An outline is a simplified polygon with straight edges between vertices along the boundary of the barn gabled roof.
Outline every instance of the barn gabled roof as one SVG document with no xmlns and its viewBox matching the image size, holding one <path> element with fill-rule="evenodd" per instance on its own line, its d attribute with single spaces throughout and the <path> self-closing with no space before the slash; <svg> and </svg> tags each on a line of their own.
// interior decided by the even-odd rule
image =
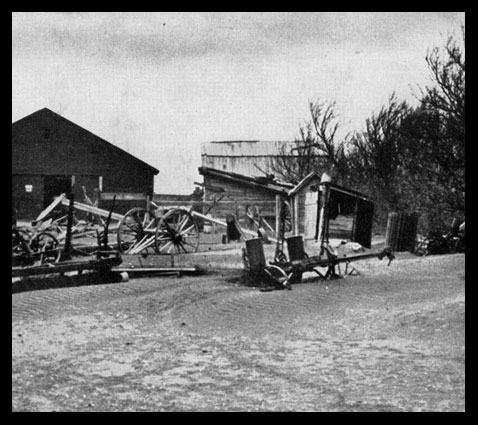
<svg viewBox="0 0 478 425">
<path fill-rule="evenodd" d="M 268 190 L 280 194 L 287 194 L 293 185 L 286 183 L 276 181 L 266 177 L 253 177 L 207 167 L 199 167 L 199 174 L 204 175 L 208 175 L 222 178 L 226 180 L 244 184 L 250 186 Z"/>
<path fill-rule="evenodd" d="M 43 108 L 24 117 L 18 120 L 12 124 L 12 128 L 22 124 L 24 122 L 33 118 L 44 116 L 49 117 L 76 127 L 80 129 L 87 134 L 91 136 L 99 143 L 104 145 L 113 150 L 117 152 L 121 155 L 126 155 L 130 159 L 139 163 L 143 166 L 150 169 L 155 175 L 159 173 L 159 170 L 124 150 L 100 137 L 90 131 L 67 119 L 55 112 L 47 108 Z"/>
</svg>

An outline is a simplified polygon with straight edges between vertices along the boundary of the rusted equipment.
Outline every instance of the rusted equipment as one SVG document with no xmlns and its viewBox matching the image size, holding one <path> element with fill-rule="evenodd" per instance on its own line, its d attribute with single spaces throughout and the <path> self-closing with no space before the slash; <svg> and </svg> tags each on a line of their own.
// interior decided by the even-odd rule
<svg viewBox="0 0 478 425">
<path fill-rule="evenodd" d="M 256 284 L 276 287 L 278 289 L 291 289 L 289 281 L 291 276 L 285 273 L 283 269 L 272 264 L 268 265 L 267 266 L 264 251 L 262 238 L 253 238 L 246 240 L 246 248 L 243 251 L 243 258 L 245 267 L 248 274 L 249 280 L 255 281 Z"/>
<path fill-rule="evenodd" d="M 75 271 L 78 272 L 82 272 L 86 270 L 107 271 L 114 267 L 119 265 L 123 260 L 117 255 L 108 258 L 96 259 L 92 260 L 74 261 L 65 262 L 53 264 L 47 264 L 35 265 L 24 267 L 12 267 L 12 277 L 24 277 L 37 275 L 58 274 Z"/>
<path fill-rule="evenodd" d="M 341 276 L 340 270 L 337 270 L 340 264 L 346 264 L 344 276 L 348 274 L 348 265 L 352 262 L 373 258 L 381 259 L 387 257 L 389 260 L 388 266 L 395 257 L 390 248 L 386 248 L 378 252 L 374 252 L 344 257 L 339 257 L 330 249 L 324 249 L 320 255 L 308 257 L 303 249 L 303 245 L 299 239 L 293 239 L 293 251 L 297 259 L 292 259 L 282 262 L 271 262 L 271 264 L 282 269 L 285 274 L 295 277 L 295 282 L 300 281 L 303 272 L 314 272 L 320 277 L 324 279 L 336 278 Z M 326 268 L 325 272 L 321 272 L 316 268 Z M 300 259 L 300 253 L 304 258 Z"/>
<path fill-rule="evenodd" d="M 127 212 L 120 220 L 117 231 L 117 242 L 120 252 L 128 254 L 139 254 L 146 255 L 149 251 L 160 254 L 170 254 L 191 253 L 197 251 L 199 243 L 199 228 L 191 213 L 187 210 L 179 208 L 170 209 L 163 214 L 161 210 L 154 202 L 150 201 L 151 209 L 135 208 Z"/>
<path fill-rule="evenodd" d="M 274 260 L 279 262 L 286 260 L 286 256 L 283 248 L 286 230 L 290 230 L 290 209 L 287 204 L 282 198 L 278 196 L 277 199 L 277 212 L 278 220 L 276 224 L 277 230 L 277 239 Z"/>
<path fill-rule="evenodd" d="M 227 222 L 204 215 L 195 211 L 191 211 L 191 215 L 200 219 L 206 220 L 223 227 L 227 227 Z M 236 219 L 236 227 L 238 227 L 238 231 L 246 236 L 251 236 L 249 237 L 255 238 L 258 236 L 258 232 L 247 229 L 241 228 Z M 277 242 L 277 239 L 271 237 L 267 238 L 272 242 Z M 247 238 L 243 237 L 245 241 L 245 239 Z"/>
<path fill-rule="evenodd" d="M 100 247 L 99 249 L 104 251 L 106 246 L 118 249 L 121 253 L 146 255 L 150 252 L 162 254 L 188 253 L 197 251 L 199 243 L 199 231 L 196 221 L 189 210 L 178 208 L 162 209 L 152 201 L 148 201 L 148 208 L 133 208 L 123 215 L 113 212 L 115 197 L 113 195 L 113 205 L 109 212 L 93 205 L 89 205 L 66 198 L 64 194 L 52 202 L 40 215 L 37 220 L 45 219 L 59 204 L 69 208 L 69 216 L 74 209 L 98 218 L 98 221 L 102 223 L 101 227 L 93 223 L 87 223 L 82 227 L 78 224 L 72 225 L 71 219 L 65 230 L 65 224 L 54 223 L 60 229 L 61 241 L 65 243 L 68 251 L 89 253 L 96 248 L 97 242 Z M 92 236 L 101 240 L 97 241 L 88 241 L 84 246 L 76 244 L 68 249 L 72 238 L 85 238 Z M 114 234 L 116 242 L 109 240 L 108 234 Z"/>
<path fill-rule="evenodd" d="M 279 215 L 279 219 L 277 232 L 278 238 L 274 259 L 267 265 L 263 262 L 259 262 L 259 267 L 279 284 L 289 285 L 301 281 L 304 272 L 314 272 L 323 279 L 330 279 L 348 275 L 356 271 L 353 267 L 349 272 L 349 265 L 353 262 L 373 258 L 388 258 L 390 263 L 394 258 L 392 250 L 388 247 L 378 252 L 371 252 L 363 254 L 340 257 L 329 243 L 329 234 L 330 218 L 335 215 L 336 200 L 330 196 L 332 191 L 345 191 L 346 195 L 356 200 L 355 207 L 357 216 L 362 201 L 366 204 L 362 209 L 367 218 L 363 233 L 368 237 L 362 239 L 370 246 L 371 227 L 373 211 L 373 204 L 369 201 L 347 191 L 323 178 L 320 184 L 321 189 L 317 205 L 321 208 L 316 222 L 317 228 L 316 239 L 319 243 L 319 255 L 309 256 L 305 251 L 302 236 L 285 237 L 284 225 L 286 221 L 285 216 Z M 284 254 L 283 247 L 285 241 L 287 241 L 289 258 Z M 358 234 L 357 226 L 354 219 L 354 235 Z M 345 270 L 343 274 L 340 268 L 340 264 L 345 264 Z M 252 269 L 249 263 L 249 271 Z M 270 269 L 275 273 L 269 273 Z M 325 270 L 319 271 L 320 267 Z"/>
<path fill-rule="evenodd" d="M 445 234 L 439 230 L 432 230 L 424 237 L 418 237 L 415 247 L 414 253 L 417 255 L 433 255 L 461 253 L 465 253 L 465 222 L 455 218 L 452 222 L 449 231 Z"/>
<path fill-rule="evenodd" d="M 58 262 L 61 254 L 59 243 L 57 239 L 53 235 L 48 232 L 40 230 L 34 230 L 29 232 L 12 225 L 12 266 L 26 266 L 36 264 L 49 264 Z"/>
<path fill-rule="evenodd" d="M 308 258 L 308 256 L 304 249 L 304 245 L 303 241 L 302 236 L 292 236 L 286 239 L 289 257 L 290 261 L 297 261 L 304 260 Z M 299 270 L 294 270 L 294 271 L 290 279 L 291 283 L 296 283 L 301 281 L 303 272 Z M 284 260 L 287 261 L 287 258 Z"/>
<path fill-rule="evenodd" d="M 125 267 L 115 267 L 114 271 L 122 273 L 127 273 L 131 278 L 136 276 L 140 277 L 163 276 L 173 276 L 192 275 L 196 275 L 204 273 L 203 269 L 197 266 L 192 267 L 141 267 L 137 268 Z"/>
<path fill-rule="evenodd" d="M 72 244 L 74 200 L 72 196 L 69 200 L 68 220 L 66 232 L 66 239 L 62 250 L 58 239 L 45 229 L 50 229 L 52 225 L 51 218 L 45 222 L 39 221 L 34 227 L 22 229 L 12 226 L 12 277 L 21 277 L 33 275 L 57 273 L 61 274 L 68 271 L 101 270 L 110 268 L 110 263 L 116 265 L 121 262 L 118 251 L 108 245 L 106 241 L 111 212 L 107 219 L 102 232 L 97 232 L 97 246 L 95 250 L 96 256 L 96 262 L 91 260 L 83 261 L 72 260 L 75 248 Z M 112 261 L 111 258 L 119 258 Z"/>
<path fill-rule="evenodd" d="M 226 216 L 227 232 L 227 237 L 229 241 L 239 241 L 241 236 L 238 226 L 236 226 L 236 221 L 234 215 L 230 214 Z"/>
</svg>

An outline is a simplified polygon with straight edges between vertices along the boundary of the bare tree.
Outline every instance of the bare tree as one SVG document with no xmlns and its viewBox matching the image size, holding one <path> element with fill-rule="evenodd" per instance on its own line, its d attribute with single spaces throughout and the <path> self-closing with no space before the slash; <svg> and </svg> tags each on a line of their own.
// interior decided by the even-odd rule
<svg viewBox="0 0 478 425">
<path fill-rule="evenodd" d="M 433 48 L 426 56 L 426 61 L 430 70 L 434 85 L 426 87 L 422 92 L 422 104 L 427 107 L 439 112 L 449 119 L 452 119 L 464 124 L 465 120 L 465 55 L 464 51 L 465 41 L 465 28 L 462 26 L 462 46 L 460 46 L 457 40 L 452 36 L 449 37 L 444 48 L 440 49 L 437 47 Z M 458 130 L 463 130 L 463 134 L 458 135 L 464 135 L 464 127 Z"/>
<path fill-rule="evenodd" d="M 389 99 L 388 105 L 381 108 L 378 113 L 367 119 L 365 125 L 365 131 L 356 133 L 350 140 L 351 151 L 349 155 L 349 160 L 357 185 L 374 197 L 377 201 L 384 202 L 383 206 L 385 210 L 398 208 L 402 197 L 403 181 L 404 172 L 403 161 L 407 146 L 407 141 L 404 136 L 402 124 L 413 110 L 405 101 L 400 102 L 393 93 Z"/>
<path fill-rule="evenodd" d="M 329 172 L 333 174 L 340 182 L 344 183 L 348 177 L 348 164 L 346 152 L 346 146 L 348 142 L 347 138 L 338 141 L 336 137 L 340 124 L 336 112 L 336 102 L 322 102 L 318 99 L 309 101 L 309 107 L 312 123 L 315 133 L 315 141 L 314 146 L 329 166 Z"/>
<path fill-rule="evenodd" d="M 465 53 L 465 30 L 463 26 L 461 40 L 453 36 L 449 37 L 443 48 L 434 47 L 426 57 L 433 84 L 422 89 L 421 105 L 412 117 L 409 129 L 414 129 L 408 134 L 409 146 L 409 161 L 407 167 L 413 175 L 421 177 L 414 180 L 416 187 L 426 185 L 428 189 L 421 197 L 428 203 L 428 210 L 436 216 L 443 223 L 449 222 L 451 217 L 459 216 L 464 217 L 465 210 Z"/>
<path fill-rule="evenodd" d="M 464 52 L 465 40 L 465 30 L 462 26 L 462 48 L 454 37 L 449 37 L 443 49 L 435 48 L 427 55 L 426 60 L 432 75 L 434 86 L 425 88 L 421 101 L 423 110 L 429 117 L 427 122 L 432 125 L 424 126 L 426 146 L 425 152 L 436 173 L 437 178 L 444 183 L 448 181 L 454 183 L 454 189 L 464 193 L 465 189 L 465 60 Z"/>
<path fill-rule="evenodd" d="M 336 107 L 335 102 L 322 102 L 318 99 L 309 101 L 310 121 L 299 126 L 299 134 L 295 140 L 295 146 L 288 148 L 284 147 L 277 158 L 270 163 L 271 170 L 286 180 L 295 184 L 312 171 L 320 173 L 327 171 L 342 181 L 347 178 L 347 164 L 345 148 L 345 141 L 338 142 L 335 138 L 340 125 L 335 111 Z"/>
<path fill-rule="evenodd" d="M 283 180 L 295 184 L 299 182 L 311 172 L 319 169 L 322 165 L 322 160 L 318 155 L 313 143 L 315 139 L 310 124 L 306 124 L 299 127 L 299 134 L 294 141 L 294 145 L 284 145 L 280 147 L 279 154 L 270 161 L 270 169 Z"/>
</svg>

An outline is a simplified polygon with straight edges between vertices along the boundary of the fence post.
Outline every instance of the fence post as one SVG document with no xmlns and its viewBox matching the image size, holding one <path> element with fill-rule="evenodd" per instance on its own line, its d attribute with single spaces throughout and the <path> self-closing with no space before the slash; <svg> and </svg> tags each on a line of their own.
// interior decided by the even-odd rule
<svg viewBox="0 0 478 425">
<path fill-rule="evenodd" d="M 281 204 L 281 196 L 277 194 L 275 197 L 275 231 L 277 238 L 279 238 L 280 232 Z"/>
<path fill-rule="evenodd" d="M 70 259 L 71 257 L 71 238 L 73 221 L 74 199 L 74 195 L 72 192 L 70 195 L 68 211 L 67 220 L 66 238 L 65 242 L 64 253 L 63 255 L 65 259 Z"/>
</svg>

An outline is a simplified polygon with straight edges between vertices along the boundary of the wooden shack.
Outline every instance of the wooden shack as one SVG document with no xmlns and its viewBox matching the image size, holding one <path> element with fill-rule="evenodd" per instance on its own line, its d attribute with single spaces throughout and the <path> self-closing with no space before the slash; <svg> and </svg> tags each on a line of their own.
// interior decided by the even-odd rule
<svg viewBox="0 0 478 425">
<path fill-rule="evenodd" d="M 261 216 L 267 220 L 274 229 L 275 227 L 277 209 L 276 205 L 278 197 L 288 200 L 288 192 L 293 188 L 292 184 L 283 183 L 275 181 L 271 178 L 263 177 L 253 177 L 206 167 L 200 167 L 199 172 L 203 177 L 204 181 L 201 185 L 204 191 L 204 201 L 214 205 L 210 213 L 215 217 L 224 219 L 229 214 L 235 215 L 243 223 L 246 211 L 253 211 L 255 208 L 260 210 Z"/>
<path fill-rule="evenodd" d="M 327 213 L 328 223 L 328 232 L 327 237 L 331 239 L 340 239 L 360 243 L 363 247 L 371 248 L 372 225 L 374 205 L 367 196 L 359 192 L 340 186 L 329 181 L 325 181 L 315 171 L 307 176 L 289 192 L 292 209 L 293 235 L 302 235 L 305 240 L 319 240 L 321 231 L 321 219 Z"/>
</svg>

